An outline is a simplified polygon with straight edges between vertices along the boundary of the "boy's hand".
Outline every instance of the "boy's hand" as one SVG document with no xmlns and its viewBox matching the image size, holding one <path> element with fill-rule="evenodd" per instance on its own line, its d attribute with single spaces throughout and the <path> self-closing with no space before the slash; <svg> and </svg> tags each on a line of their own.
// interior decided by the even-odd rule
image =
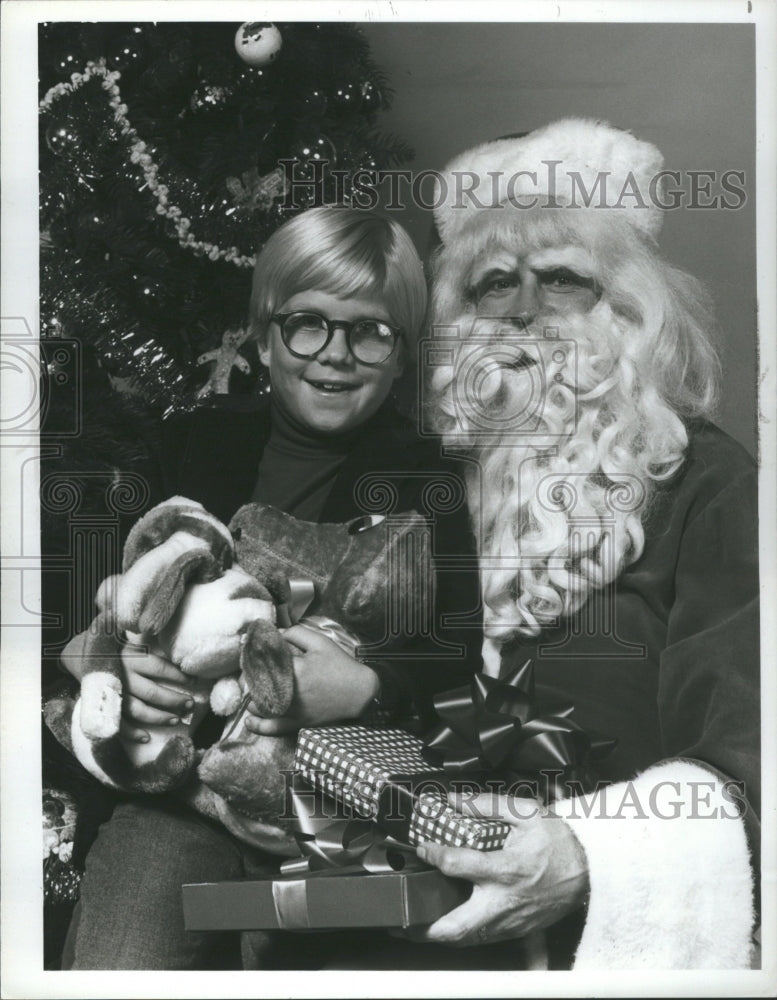
<svg viewBox="0 0 777 1000">
<path fill-rule="evenodd" d="M 193 684 L 193 679 L 185 674 L 169 660 L 165 659 L 154 645 L 152 637 L 148 637 L 148 642 L 141 645 L 126 643 L 121 652 L 124 685 L 123 714 L 128 721 L 148 725 L 176 725 L 194 708 L 194 700 L 189 691 Z"/>
<path fill-rule="evenodd" d="M 295 692 L 291 710 L 287 716 L 272 719 L 260 717 L 253 702 L 249 702 L 245 725 L 250 731 L 264 735 L 277 735 L 296 731 L 303 726 L 314 726 L 358 717 L 378 694 L 380 686 L 376 673 L 353 658 L 331 639 L 318 630 L 301 625 L 296 625 L 284 631 L 284 638 L 296 648 L 294 659 Z"/>
<path fill-rule="evenodd" d="M 139 742 L 148 742 L 149 734 L 141 727 L 145 725 L 177 725 L 184 716 L 193 709 L 194 701 L 189 691 L 194 681 L 155 650 L 150 636 L 146 645 L 125 644 L 121 650 L 123 692 L 121 737 Z M 87 629 L 71 639 L 61 654 L 61 661 L 66 670 L 78 680 L 82 680 L 86 664 L 84 652 L 89 633 Z M 174 690 L 180 686 L 186 690 Z"/>
</svg>

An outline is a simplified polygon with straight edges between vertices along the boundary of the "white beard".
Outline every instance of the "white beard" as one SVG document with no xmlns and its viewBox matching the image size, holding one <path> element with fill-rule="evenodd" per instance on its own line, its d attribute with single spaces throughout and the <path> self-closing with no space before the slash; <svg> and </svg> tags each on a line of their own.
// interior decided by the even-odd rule
<svg viewBox="0 0 777 1000">
<path fill-rule="evenodd" d="M 453 364 L 435 369 L 431 387 L 439 410 L 439 428 L 446 442 L 476 458 L 479 471 L 469 475 L 468 498 L 480 552 L 487 635 L 501 640 L 516 632 L 529 636 L 581 608 L 593 591 L 608 584 L 642 553 L 644 542 L 642 518 L 654 481 L 672 474 L 681 462 L 688 439 L 682 422 L 659 397 L 648 376 L 634 365 L 640 331 L 617 318 L 603 301 L 584 316 L 544 318 L 526 330 L 514 329 L 506 320 L 465 317 L 458 327 L 469 336 L 458 343 Z"/>
</svg>

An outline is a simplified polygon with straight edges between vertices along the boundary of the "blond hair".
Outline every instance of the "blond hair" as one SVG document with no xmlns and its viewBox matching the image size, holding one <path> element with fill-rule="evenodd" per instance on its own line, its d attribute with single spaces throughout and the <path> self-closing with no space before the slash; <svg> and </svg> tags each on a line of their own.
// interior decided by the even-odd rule
<svg viewBox="0 0 777 1000">
<path fill-rule="evenodd" d="M 414 358 L 417 339 L 424 321 L 428 296 L 423 268 L 410 236 L 397 222 L 374 213 L 341 206 L 321 206 L 301 213 L 276 230 L 264 246 L 255 263 L 250 307 L 252 334 L 264 343 L 271 316 L 290 298 L 301 291 L 318 290 L 341 297 L 357 296 L 378 297 L 384 302 L 392 321 L 402 329 L 408 360 Z"/>
</svg>

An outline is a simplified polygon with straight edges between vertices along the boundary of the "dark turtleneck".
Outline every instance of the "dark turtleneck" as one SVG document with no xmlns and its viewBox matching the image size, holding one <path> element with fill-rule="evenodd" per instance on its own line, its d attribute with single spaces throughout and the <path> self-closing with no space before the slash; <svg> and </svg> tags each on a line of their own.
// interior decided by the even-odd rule
<svg viewBox="0 0 777 1000">
<path fill-rule="evenodd" d="M 361 437 L 368 432 L 374 422 L 374 418 L 354 430 L 341 434 L 319 435 L 307 430 L 291 419 L 273 400 L 271 408 L 271 431 L 259 464 L 257 481 L 251 499 L 277 507 L 302 520 L 317 522 L 330 494 L 341 466 Z"/>
</svg>

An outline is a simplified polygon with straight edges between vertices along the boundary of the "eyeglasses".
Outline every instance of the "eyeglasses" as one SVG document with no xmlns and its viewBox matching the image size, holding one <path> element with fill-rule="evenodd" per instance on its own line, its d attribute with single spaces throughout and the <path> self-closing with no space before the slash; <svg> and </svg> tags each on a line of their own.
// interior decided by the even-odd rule
<svg viewBox="0 0 777 1000">
<path fill-rule="evenodd" d="M 315 312 L 294 312 L 289 314 L 275 314 L 270 319 L 279 325 L 282 339 L 290 353 L 300 359 L 313 358 L 327 347 L 338 328 L 344 330 L 349 350 L 356 360 L 365 365 L 378 365 L 386 361 L 394 351 L 402 331 L 382 321 L 366 318 L 351 322 L 328 319 Z"/>
</svg>

